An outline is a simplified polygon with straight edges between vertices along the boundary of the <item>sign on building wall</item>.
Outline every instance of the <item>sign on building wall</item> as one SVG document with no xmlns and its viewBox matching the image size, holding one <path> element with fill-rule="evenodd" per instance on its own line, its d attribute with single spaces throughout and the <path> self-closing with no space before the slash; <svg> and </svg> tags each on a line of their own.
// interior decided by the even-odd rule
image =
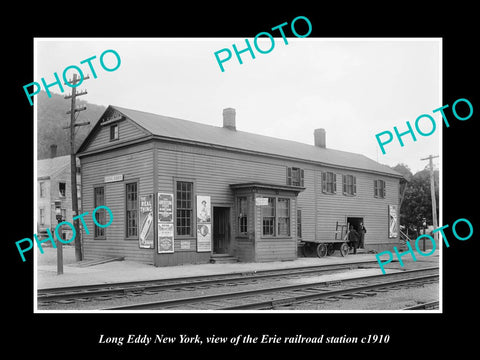
<svg viewBox="0 0 480 360">
<path fill-rule="evenodd" d="M 210 196 L 202 196 L 198 195 L 197 198 L 197 252 L 210 252 L 211 250 L 212 237 L 211 234 L 211 203 Z"/>
<path fill-rule="evenodd" d="M 158 193 L 157 196 L 158 220 L 157 243 L 157 253 L 174 253 L 174 235 L 173 212 L 173 194 L 167 193 Z"/>
<path fill-rule="evenodd" d="M 153 209 L 153 194 L 146 195 L 140 196 L 140 217 L 139 222 L 140 226 L 139 239 L 139 244 L 140 248 L 153 248 L 154 246 L 153 240 L 154 236 L 153 223 L 154 218 Z"/>
<path fill-rule="evenodd" d="M 396 205 L 389 205 L 388 211 L 389 213 L 389 238 L 394 238 L 398 237 L 398 215 L 397 210 L 398 206 Z"/>
<path fill-rule="evenodd" d="M 173 223 L 167 224 L 169 223 L 158 223 L 158 253 L 174 253 L 174 244 L 173 227 Z"/>
<path fill-rule="evenodd" d="M 158 221 L 161 222 L 173 222 L 173 196 L 172 194 L 162 193 L 158 193 Z"/>
<path fill-rule="evenodd" d="M 114 175 L 108 175 L 104 177 L 104 182 L 107 183 L 121 181 L 123 181 L 124 177 L 123 174 L 116 174 Z"/>
<path fill-rule="evenodd" d="M 268 198 L 264 197 L 256 197 L 255 200 L 255 205 L 258 206 L 268 206 Z"/>
</svg>

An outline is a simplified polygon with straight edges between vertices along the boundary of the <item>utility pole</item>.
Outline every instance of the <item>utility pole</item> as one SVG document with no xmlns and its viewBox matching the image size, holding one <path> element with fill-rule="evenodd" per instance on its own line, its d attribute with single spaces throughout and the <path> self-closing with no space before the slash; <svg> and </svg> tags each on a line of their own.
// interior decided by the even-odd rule
<svg viewBox="0 0 480 360">
<path fill-rule="evenodd" d="M 76 93 L 76 87 L 72 87 L 72 94 L 64 96 L 65 100 L 71 98 L 71 109 L 65 113 L 70 115 L 70 125 L 65 128 L 70 130 L 70 143 L 71 177 L 72 214 L 75 218 L 78 214 L 77 179 L 77 170 L 75 148 L 75 128 L 79 126 L 89 125 L 89 122 L 75 124 L 76 116 L 75 114 L 86 109 L 86 105 L 80 108 L 76 108 L 76 97 L 87 94 L 86 90 Z M 74 243 L 75 245 L 75 255 L 76 261 L 82 261 L 82 249 L 79 225 L 79 219 L 75 219 L 73 223 L 76 235 Z M 73 86 L 81 79 L 77 79 L 77 74 L 73 73 L 73 80 L 68 82 Z M 89 78 L 87 74 L 82 81 Z"/>
<path fill-rule="evenodd" d="M 426 158 L 422 158 L 421 160 L 429 160 L 430 178 L 431 199 L 432 205 L 432 212 L 434 230 L 438 228 L 437 218 L 436 205 L 435 191 L 434 178 L 433 162 L 432 160 L 433 158 L 437 158 L 440 156 L 436 155 L 437 156 L 430 155 L 430 156 Z M 435 232 L 434 235 L 435 240 L 437 240 L 438 235 Z"/>
</svg>

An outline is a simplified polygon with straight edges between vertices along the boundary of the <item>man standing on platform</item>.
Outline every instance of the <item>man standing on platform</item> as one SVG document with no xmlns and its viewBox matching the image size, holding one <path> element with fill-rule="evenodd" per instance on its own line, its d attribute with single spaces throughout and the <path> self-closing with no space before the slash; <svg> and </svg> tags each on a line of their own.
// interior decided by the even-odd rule
<svg viewBox="0 0 480 360">
<path fill-rule="evenodd" d="M 359 248 L 365 249 L 364 248 L 364 241 L 365 235 L 367 231 L 364 225 L 363 226 L 363 222 L 361 222 L 359 226 L 359 233 L 360 237 Z"/>
</svg>

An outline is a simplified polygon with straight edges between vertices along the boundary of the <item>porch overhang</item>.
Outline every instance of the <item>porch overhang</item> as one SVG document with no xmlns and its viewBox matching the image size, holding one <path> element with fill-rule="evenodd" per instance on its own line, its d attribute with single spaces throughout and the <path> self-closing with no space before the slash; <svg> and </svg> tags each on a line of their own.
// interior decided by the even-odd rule
<svg viewBox="0 0 480 360">
<path fill-rule="evenodd" d="M 279 192 L 281 191 L 294 193 L 296 197 L 301 192 L 305 190 L 305 187 L 286 185 L 271 184 L 267 183 L 257 182 L 249 182 L 245 183 L 230 184 L 231 189 L 235 192 L 240 190 L 247 191 L 255 193 L 265 191 L 272 191 Z"/>
</svg>

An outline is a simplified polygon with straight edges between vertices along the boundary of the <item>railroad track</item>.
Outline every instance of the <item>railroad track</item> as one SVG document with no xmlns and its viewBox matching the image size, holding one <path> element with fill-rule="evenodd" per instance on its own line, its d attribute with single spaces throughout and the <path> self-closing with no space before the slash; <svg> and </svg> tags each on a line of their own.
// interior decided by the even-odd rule
<svg viewBox="0 0 480 360">
<path fill-rule="evenodd" d="M 438 309 L 439 307 L 439 301 L 432 301 L 430 302 L 423 303 L 421 304 L 417 304 L 417 305 L 404 308 L 403 310 L 425 310 Z"/>
<path fill-rule="evenodd" d="M 103 300 L 109 297 L 119 297 L 138 294 L 150 294 L 162 291 L 192 291 L 200 288 L 205 289 L 224 286 L 232 286 L 260 283 L 262 281 L 266 282 L 273 279 L 283 279 L 309 276 L 360 268 L 367 268 L 377 266 L 377 261 L 364 261 L 345 264 L 319 265 L 315 266 L 256 271 L 225 274 L 187 277 L 168 279 L 125 282 L 117 283 L 88 285 L 42 289 L 38 289 L 37 294 L 37 299 L 39 306 L 54 303 L 71 303 L 77 301 L 84 301 L 97 298 Z"/>
<path fill-rule="evenodd" d="M 420 269 L 382 275 L 374 275 L 331 282 L 315 282 L 303 284 L 285 285 L 249 290 L 234 291 L 226 293 L 173 299 L 108 308 L 103 310 L 222 310 L 273 309 L 306 302 L 326 299 L 362 297 L 373 296 L 380 292 L 411 286 L 417 287 L 432 282 L 438 282 L 438 267 Z"/>
</svg>

